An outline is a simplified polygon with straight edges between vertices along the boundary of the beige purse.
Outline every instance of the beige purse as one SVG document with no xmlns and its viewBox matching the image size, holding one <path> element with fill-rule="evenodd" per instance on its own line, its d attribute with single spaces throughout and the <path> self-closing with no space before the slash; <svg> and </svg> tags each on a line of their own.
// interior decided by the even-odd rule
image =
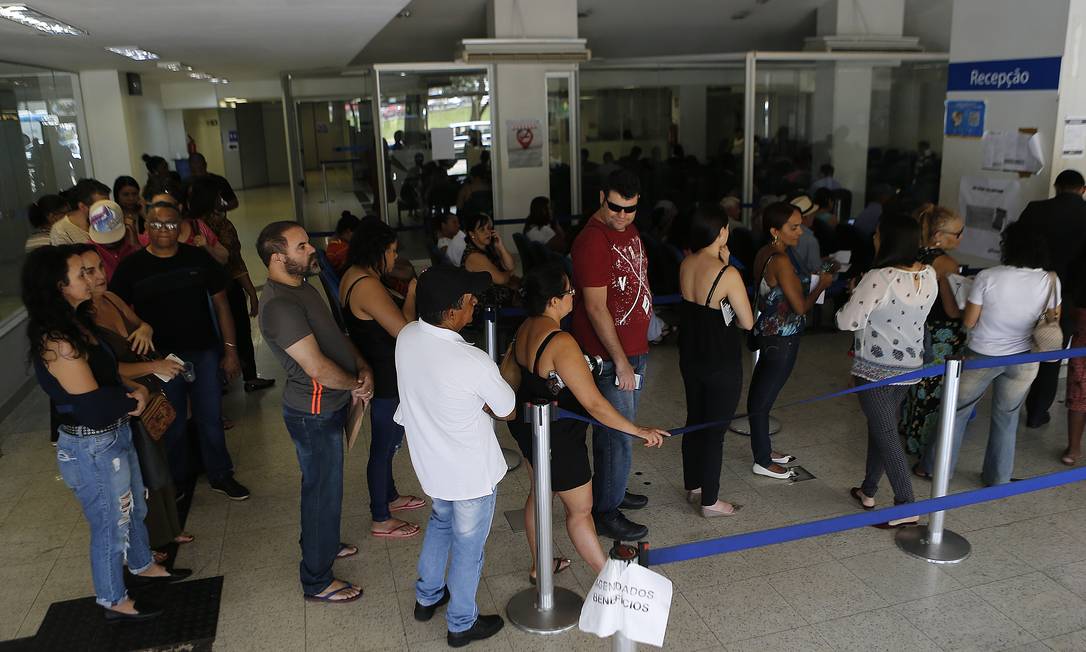
<svg viewBox="0 0 1086 652">
<path fill-rule="evenodd" d="M 1055 273 L 1049 271 L 1050 291 L 1043 307 L 1043 311 L 1032 332 L 1032 352 L 1051 352 L 1063 349 L 1063 334 L 1056 311 L 1048 308 L 1055 295 L 1057 283 Z"/>
</svg>

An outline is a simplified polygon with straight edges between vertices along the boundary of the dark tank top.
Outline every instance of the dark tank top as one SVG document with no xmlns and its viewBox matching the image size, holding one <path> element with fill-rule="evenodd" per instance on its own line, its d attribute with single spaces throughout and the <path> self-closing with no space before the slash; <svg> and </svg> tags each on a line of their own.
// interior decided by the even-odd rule
<svg viewBox="0 0 1086 652">
<path fill-rule="evenodd" d="M 374 398 L 383 399 L 398 399 L 398 388 L 395 361 L 396 338 L 389 334 L 376 319 L 364 320 L 355 316 L 350 308 L 350 296 L 357 283 L 369 276 L 361 276 L 352 283 L 345 295 L 342 312 L 349 337 L 372 369 L 374 378 Z M 403 300 L 389 293 L 398 308 L 402 308 Z"/>
<path fill-rule="evenodd" d="M 692 369 L 721 369 L 728 365 L 741 364 L 742 336 L 734 318 L 731 325 L 727 325 L 718 306 L 710 306 L 709 303 L 718 284 L 728 267 L 726 264 L 715 278 L 703 305 L 698 304 L 684 299 L 680 306 L 679 351 L 681 366 Z"/>
</svg>

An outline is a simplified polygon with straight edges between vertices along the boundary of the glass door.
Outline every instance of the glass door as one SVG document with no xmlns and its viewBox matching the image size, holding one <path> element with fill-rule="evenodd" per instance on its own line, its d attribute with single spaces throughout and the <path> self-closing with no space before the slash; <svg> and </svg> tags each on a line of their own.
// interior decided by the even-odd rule
<svg viewBox="0 0 1086 652">
<path fill-rule="evenodd" d="M 573 133 L 576 123 L 571 116 L 575 105 L 571 102 L 574 73 L 570 72 L 546 73 L 547 95 L 547 142 L 549 165 L 549 191 L 553 215 L 559 219 L 580 213 L 579 195 L 577 191 L 579 158 L 574 152 L 577 139 Z"/>
</svg>

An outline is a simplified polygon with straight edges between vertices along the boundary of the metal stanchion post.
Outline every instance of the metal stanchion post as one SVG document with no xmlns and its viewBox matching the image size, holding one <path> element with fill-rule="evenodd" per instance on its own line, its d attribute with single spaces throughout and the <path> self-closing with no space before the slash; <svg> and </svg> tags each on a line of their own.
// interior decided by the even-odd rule
<svg viewBox="0 0 1086 652">
<path fill-rule="evenodd" d="M 616 540 L 612 548 L 609 553 L 610 558 L 626 565 L 639 563 L 639 552 L 638 548 L 632 545 L 624 544 Z M 612 652 L 637 652 L 637 643 L 631 640 L 620 630 L 612 634 Z"/>
<path fill-rule="evenodd" d="M 323 200 L 319 203 L 324 204 L 330 203 L 328 191 L 327 175 L 326 164 L 323 162 L 321 162 L 321 174 L 323 194 Z"/>
<path fill-rule="evenodd" d="M 486 346 L 487 351 L 493 361 L 497 364 L 501 362 L 500 358 L 501 354 L 498 349 L 497 332 L 497 307 L 493 306 L 486 306 L 484 309 L 484 315 Z M 502 446 L 501 450 L 506 462 L 508 471 L 512 471 L 520 466 L 522 459 L 521 455 L 516 451 Z"/>
<path fill-rule="evenodd" d="M 927 525 L 902 529 L 896 536 L 897 546 L 906 553 L 933 563 L 944 564 L 958 563 L 970 555 L 971 545 L 964 537 L 944 528 L 944 510 L 930 513 Z M 947 496 L 951 471 L 952 444 L 954 433 L 962 358 L 947 358 L 942 391 L 939 437 L 932 477 L 932 498 Z"/>
<path fill-rule="evenodd" d="M 572 628 L 578 623 L 583 600 L 575 592 L 553 585 L 552 548 L 552 533 L 550 465 L 550 438 L 551 404 L 542 398 L 527 406 L 531 413 L 534 450 L 534 503 L 535 509 L 537 586 L 533 589 L 526 589 L 513 596 L 507 605 L 507 616 L 514 625 L 527 632 L 539 634 L 550 634 L 562 632 Z"/>
</svg>

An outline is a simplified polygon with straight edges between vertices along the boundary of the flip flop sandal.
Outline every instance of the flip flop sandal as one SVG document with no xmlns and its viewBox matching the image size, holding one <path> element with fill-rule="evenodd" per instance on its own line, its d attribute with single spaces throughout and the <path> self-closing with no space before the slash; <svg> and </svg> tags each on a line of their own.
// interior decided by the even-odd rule
<svg viewBox="0 0 1086 652">
<path fill-rule="evenodd" d="M 356 601 L 362 597 L 363 593 L 362 588 L 354 586 L 348 583 L 348 584 L 336 590 L 324 595 L 308 595 L 304 596 L 305 600 L 311 602 L 320 602 L 332 604 L 350 603 Z M 335 596 L 344 591 L 350 589 L 357 589 L 358 593 L 353 597 L 338 599 L 334 599 Z"/>
<path fill-rule="evenodd" d="M 186 544 L 191 543 L 196 539 L 193 535 L 186 533 L 182 533 L 174 538 L 174 542 L 178 544 Z"/>
<path fill-rule="evenodd" d="M 874 524 L 871 526 L 878 529 L 896 529 L 904 527 L 915 526 L 919 524 L 919 520 L 911 520 L 894 523 L 890 522 Z"/>
<path fill-rule="evenodd" d="M 855 499 L 864 510 L 871 510 L 875 508 L 874 504 L 870 505 L 866 505 L 863 500 L 865 498 L 873 498 L 862 493 L 862 489 L 857 487 L 850 488 L 850 496 Z"/>
<path fill-rule="evenodd" d="M 357 546 L 340 542 L 340 548 L 336 556 L 336 559 L 344 559 L 352 557 L 358 554 L 359 550 Z"/>
<path fill-rule="evenodd" d="M 932 481 L 932 475 L 923 470 L 920 462 L 918 462 L 912 466 L 912 474 L 917 477 L 925 480 Z"/>
<path fill-rule="evenodd" d="M 1061 456 L 1060 461 L 1063 464 L 1067 466 L 1075 466 L 1079 457 L 1068 454 L 1065 449 L 1064 454 Z"/>
<path fill-rule="evenodd" d="M 742 504 L 732 503 L 732 511 L 726 512 L 718 510 L 710 509 L 704 506 L 700 508 L 701 514 L 704 518 L 731 517 L 736 515 L 741 510 L 743 506 Z"/>
<path fill-rule="evenodd" d="M 408 496 L 409 500 L 401 506 L 393 508 L 390 508 L 390 512 L 410 511 L 422 508 L 426 506 L 427 502 L 423 499 L 413 496 Z"/>
<path fill-rule="evenodd" d="M 410 538 L 416 536 L 421 532 L 421 528 L 414 524 L 405 522 L 393 530 L 386 532 L 380 532 L 371 530 L 371 535 L 379 538 L 402 539 Z"/>
<path fill-rule="evenodd" d="M 570 559 L 558 557 L 553 558 L 554 564 L 552 575 L 557 575 L 569 568 L 572 563 Z M 535 586 L 537 583 L 537 579 L 529 574 L 528 578 L 531 585 Z"/>
</svg>

